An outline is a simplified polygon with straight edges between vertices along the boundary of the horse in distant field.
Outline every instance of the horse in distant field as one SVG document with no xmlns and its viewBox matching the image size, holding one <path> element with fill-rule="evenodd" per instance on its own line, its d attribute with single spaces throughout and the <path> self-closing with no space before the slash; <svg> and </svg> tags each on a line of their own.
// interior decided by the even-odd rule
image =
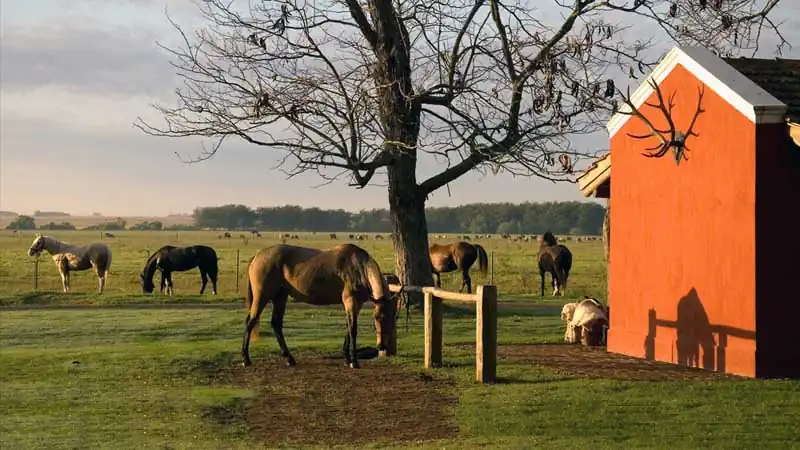
<svg viewBox="0 0 800 450">
<path fill-rule="evenodd" d="M 70 292 L 70 272 L 77 271 L 82 271 L 94 268 L 99 279 L 98 293 L 103 293 L 106 277 L 109 272 L 111 261 L 111 250 L 103 243 L 93 243 L 83 246 L 79 246 L 60 241 L 52 237 L 36 233 L 35 239 L 27 252 L 29 256 L 39 256 L 43 251 L 47 251 L 52 257 L 60 273 L 64 292 Z"/>
<path fill-rule="evenodd" d="M 552 278 L 552 285 L 554 289 L 553 296 L 563 295 L 566 288 L 569 275 L 572 265 L 572 255 L 569 249 L 564 245 L 558 243 L 555 237 L 550 231 L 546 231 L 542 237 L 538 254 L 538 264 L 541 280 L 541 296 L 544 297 L 545 273 L 550 273 Z"/>
<path fill-rule="evenodd" d="M 436 287 L 441 288 L 440 274 L 460 270 L 462 271 L 462 284 L 459 290 L 460 293 L 466 288 L 468 293 L 472 293 L 469 271 L 471 267 L 477 259 L 479 266 L 479 272 L 485 276 L 488 269 L 488 257 L 483 247 L 477 244 L 472 244 L 462 241 L 446 244 L 432 244 L 429 249 L 429 255 L 432 267 L 432 271 L 436 279 Z"/>
<path fill-rule="evenodd" d="M 173 271 L 181 272 L 199 268 L 201 280 L 200 294 L 203 294 L 209 279 L 211 279 L 213 294 L 217 295 L 218 259 L 214 248 L 202 245 L 183 247 L 177 247 L 170 245 L 165 245 L 148 257 L 144 269 L 140 275 L 142 291 L 144 293 L 152 293 L 155 287 L 152 279 L 157 269 L 161 272 L 160 292 L 164 293 L 165 285 L 169 296 L 173 294 L 173 284 L 171 276 Z"/>
<path fill-rule="evenodd" d="M 296 301 L 313 305 L 332 305 L 340 303 L 344 305 L 347 329 L 342 350 L 347 364 L 352 368 L 358 368 L 357 345 L 357 319 L 363 304 L 370 299 L 374 304 L 374 319 L 379 355 L 389 354 L 388 349 L 394 346 L 397 315 L 397 295 L 392 294 L 377 262 L 363 249 L 352 244 L 344 244 L 325 250 L 281 244 L 261 249 L 249 262 L 247 290 L 245 305 L 248 310 L 241 350 L 244 367 L 250 366 L 249 344 L 257 339 L 259 319 L 267 303 L 272 302 L 272 312 L 271 325 L 282 354 L 290 367 L 297 363 L 286 345 L 283 333 L 283 322 L 289 295 Z"/>
</svg>

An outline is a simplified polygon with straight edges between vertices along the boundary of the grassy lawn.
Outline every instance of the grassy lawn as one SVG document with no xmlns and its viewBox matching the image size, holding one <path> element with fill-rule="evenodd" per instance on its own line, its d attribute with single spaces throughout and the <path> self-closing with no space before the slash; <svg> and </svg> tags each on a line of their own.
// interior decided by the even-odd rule
<svg viewBox="0 0 800 450">
<path fill-rule="evenodd" d="M 228 449 L 260 447 L 245 421 L 223 422 L 217 412 L 243 407 L 260 393 L 254 386 L 209 384 L 200 368 L 216 363 L 231 370 L 239 364 L 238 351 L 243 315 L 241 308 L 208 307 L 185 309 L 164 304 L 150 309 L 91 308 L 71 309 L 1 310 L 0 317 L 0 432 L 1 448 L 167 448 Z M 647 382 L 583 378 L 552 367 L 501 358 L 498 371 L 503 383 L 484 387 L 474 383 L 474 355 L 460 344 L 474 343 L 474 320 L 471 312 L 448 306 L 445 321 L 445 367 L 433 375 L 455 381 L 450 393 L 459 401 L 450 413 L 458 426 L 458 435 L 446 440 L 418 443 L 418 448 L 558 448 L 571 449 L 591 446 L 614 448 L 789 448 L 800 440 L 800 382 L 736 380 Z M 289 345 L 302 365 L 315 350 L 335 355 L 341 346 L 342 314 L 338 309 L 290 305 L 285 330 Z M 557 308 L 519 308 L 505 308 L 499 321 L 501 350 L 516 343 L 557 342 L 562 334 Z M 411 333 L 400 330 L 400 357 L 393 361 L 411 377 L 422 369 L 422 321 L 419 315 L 412 316 Z M 275 355 L 278 348 L 267 326 L 262 326 L 261 338 L 252 348 L 254 362 Z M 361 346 L 374 343 L 366 313 L 360 323 Z M 55 303 L 92 303 L 92 299 L 73 296 Z M 366 361 L 361 370 L 367 373 L 385 362 Z"/>
<path fill-rule="evenodd" d="M 561 346 L 563 326 L 559 319 L 560 305 L 588 294 L 604 298 L 606 279 L 600 242 L 567 242 L 576 257 L 566 298 L 538 297 L 539 280 L 535 264 L 536 244 L 489 239 L 479 241 L 491 255 L 492 269 L 486 278 L 473 271 L 473 285 L 495 281 L 500 297 L 498 384 L 485 386 L 474 383 L 474 312 L 468 308 L 446 305 L 444 369 L 423 372 L 423 321 L 419 313 L 413 313 L 410 333 L 401 325 L 398 358 L 364 361 L 356 376 L 344 369 L 339 356 L 345 319 L 340 309 L 290 305 L 285 324 L 286 339 L 299 364 L 291 373 L 276 356 L 278 349 L 266 318 L 262 321 L 261 339 L 252 346 L 253 368 L 241 370 L 238 353 L 244 317 L 243 298 L 245 263 L 257 249 L 277 242 L 274 235 L 255 240 L 220 240 L 212 232 L 123 232 L 105 241 L 115 254 L 106 294 L 95 295 L 96 277 L 86 272 L 72 275 L 73 294 L 61 294 L 56 269 L 48 257 L 41 260 L 38 291 L 33 292 L 33 264 L 25 253 L 34 235 L 0 233 L 0 418 L 0 448 L 27 449 L 61 448 L 166 449 L 306 448 L 311 445 L 291 443 L 292 430 L 321 429 L 327 420 L 341 422 L 340 444 L 362 424 L 379 422 L 389 427 L 384 439 L 344 447 L 401 448 L 603 448 L 800 448 L 800 381 L 759 381 L 679 372 L 663 381 L 618 375 L 612 364 L 589 358 L 603 353 L 581 354 L 579 347 Z M 148 253 L 167 243 L 185 245 L 202 243 L 216 247 L 221 259 L 220 296 L 195 295 L 200 286 L 197 271 L 174 274 L 177 296 L 139 295 L 138 275 Z M 447 407 L 436 412 L 411 395 L 429 388 L 428 379 L 441 382 Z M 392 271 L 394 256 L 387 240 L 358 242 L 377 258 L 385 271 Z M 278 437 L 268 435 L 271 410 L 294 407 L 304 420 L 274 423 Z M 99 240 L 96 232 L 52 232 L 57 238 L 78 244 Z M 453 424 L 452 431 L 434 439 L 415 429 L 434 421 Z M 368 310 L 361 314 L 359 344 L 364 347 L 375 343 Z M 295 244 L 327 248 L 337 242 L 309 233 Z M 457 289 L 461 281 L 456 273 L 443 276 L 444 288 Z M 359 410 L 337 391 L 343 386 L 359 398 Z M 653 372 L 669 371 L 651 363 L 627 362 Z M 379 393 L 396 403 L 386 406 L 369 403 Z M 401 427 L 410 440 L 398 442 Z M 317 410 L 303 416 L 306 403 Z M 330 448 L 322 439 L 317 447 Z M 313 375 L 322 376 L 315 386 Z"/>
</svg>

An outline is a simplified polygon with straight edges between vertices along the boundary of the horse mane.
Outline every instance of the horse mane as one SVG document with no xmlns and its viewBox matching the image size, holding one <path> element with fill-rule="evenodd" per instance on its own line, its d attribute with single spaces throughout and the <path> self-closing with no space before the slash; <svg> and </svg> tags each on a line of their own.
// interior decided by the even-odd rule
<svg viewBox="0 0 800 450">
<path fill-rule="evenodd" d="M 540 245 L 554 246 L 558 244 L 557 240 L 553 234 L 550 230 L 548 230 L 543 234 L 542 239 L 542 244 Z"/>
<path fill-rule="evenodd" d="M 146 277 L 152 278 L 155 272 L 158 256 L 161 252 L 161 251 L 169 246 L 165 245 L 155 251 L 150 255 L 148 257 L 142 272 L 142 275 Z"/>
</svg>

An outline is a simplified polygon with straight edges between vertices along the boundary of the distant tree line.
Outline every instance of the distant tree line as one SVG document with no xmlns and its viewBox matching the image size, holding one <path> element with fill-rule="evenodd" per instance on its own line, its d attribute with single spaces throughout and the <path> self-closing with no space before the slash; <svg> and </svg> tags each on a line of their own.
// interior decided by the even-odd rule
<svg viewBox="0 0 800 450">
<path fill-rule="evenodd" d="M 429 233 L 457 233 L 538 234 L 548 230 L 558 234 L 601 234 L 605 209 L 602 205 L 592 202 L 546 202 L 514 204 L 509 203 L 471 204 L 454 207 L 427 208 L 426 212 Z M 208 228 L 238 230 L 253 229 L 277 231 L 336 231 L 391 232 L 391 226 L 388 209 L 376 209 L 353 212 L 342 210 L 325 210 L 318 208 L 305 208 L 298 206 L 262 207 L 253 209 L 244 205 L 230 204 L 216 207 L 197 207 L 193 213 L 195 228 Z"/>
<path fill-rule="evenodd" d="M 87 226 L 81 229 L 88 231 L 92 230 L 97 231 L 115 231 L 128 229 L 131 230 L 155 230 L 176 231 L 193 230 L 197 228 L 193 225 L 179 224 L 165 226 L 162 221 L 143 222 L 127 227 L 127 221 L 121 218 L 117 218 L 116 220 Z M 36 222 L 34 217 L 26 215 L 19 215 L 9 224 L 5 228 L 11 230 L 77 230 L 76 226 L 69 222 L 62 222 L 58 223 L 52 222 L 37 226 Z"/>
<path fill-rule="evenodd" d="M 69 217 L 72 216 L 68 213 L 57 211 L 44 211 L 36 210 L 33 215 L 35 217 L 47 216 L 48 217 Z"/>
<path fill-rule="evenodd" d="M 276 231 L 334 231 L 391 232 L 389 213 L 387 209 L 376 209 L 353 212 L 296 206 L 262 207 L 253 209 L 243 205 L 230 204 L 214 207 L 197 207 L 192 214 L 194 224 L 179 224 L 166 226 L 162 221 L 143 222 L 128 226 L 123 218 L 82 228 L 86 230 L 111 231 L 116 230 L 164 230 L 177 231 L 208 228 L 234 230 L 254 229 Z M 454 207 L 427 208 L 426 213 L 430 233 L 540 234 L 549 229 L 556 234 L 595 235 L 601 233 L 605 209 L 602 205 L 592 202 L 547 202 L 514 204 L 509 203 L 471 204 Z M 68 222 L 42 224 L 38 228 L 34 216 L 20 215 L 5 228 L 24 230 L 75 230 L 75 226 Z"/>
</svg>

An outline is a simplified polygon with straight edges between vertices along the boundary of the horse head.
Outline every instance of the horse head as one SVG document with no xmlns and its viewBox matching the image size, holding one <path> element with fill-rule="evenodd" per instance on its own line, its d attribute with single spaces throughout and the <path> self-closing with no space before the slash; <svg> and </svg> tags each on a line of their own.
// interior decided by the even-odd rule
<svg viewBox="0 0 800 450">
<path fill-rule="evenodd" d="M 27 252 L 29 256 L 38 257 L 45 249 L 47 242 L 46 243 L 47 238 L 39 233 L 36 233 L 35 239 L 29 248 Z"/>
<path fill-rule="evenodd" d="M 578 306 L 578 302 L 566 303 L 568 304 L 563 305 L 561 313 L 561 320 L 568 322 L 570 322 L 574 316 L 575 311 Z"/>
<path fill-rule="evenodd" d="M 144 274 L 140 274 L 141 286 L 143 295 L 144 294 L 149 294 L 153 292 L 155 287 L 152 278 L 147 278 Z"/>
<path fill-rule="evenodd" d="M 390 342 L 394 339 L 401 299 L 400 292 L 396 293 L 392 293 L 388 284 L 399 284 L 399 279 L 393 275 L 382 274 L 383 294 L 381 299 L 373 299 L 375 306 L 373 316 L 376 330 L 378 350 L 383 354 L 386 352 Z"/>
<path fill-rule="evenodd" d="M 557 240 L 556 238 L 551 231 L 547 230 L 543 235 L 542 238 L 542 244 L 545 244 L 549 246 L 553 246 L 557 245 Z"/>
</svg>

